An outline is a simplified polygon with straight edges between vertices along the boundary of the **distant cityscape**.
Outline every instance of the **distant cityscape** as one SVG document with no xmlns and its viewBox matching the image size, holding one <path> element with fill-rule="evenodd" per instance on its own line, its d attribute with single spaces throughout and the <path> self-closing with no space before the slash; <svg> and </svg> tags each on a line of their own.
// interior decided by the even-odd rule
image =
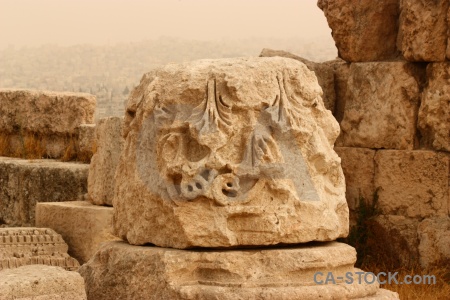
<svg viewBox="0 0 450 300">
<path fill-rule="evenodd" d="M 258 56 L 263 48 L 269 48 L 288 51 L 313 61 L 319 62 L 336 58 L 337 52 L 331 37 L 324 37 L 311 40 L 289 39 L 290 40 L 257 38 L 241 40 L 200 41 L 166 37 L 137 43 L 132 43 L 100 46 L 86 45 L 79 45 L 67 47 L 48 45 L 35 48 L 28 47 L 16 48 L 12 46 L 0 51 L 0 88 L 19 88 L 61 91 L 84 92 L 94 94 L 97 99 L 96 120 L 108 116 L 122 116 L 124 112 L 124 107 L 130 91 L 138 84 L 143 74 L 156 67 L 172 62 L 180 62 L 208 58 L 221 58 L 249 56 Z"/>
</svg>

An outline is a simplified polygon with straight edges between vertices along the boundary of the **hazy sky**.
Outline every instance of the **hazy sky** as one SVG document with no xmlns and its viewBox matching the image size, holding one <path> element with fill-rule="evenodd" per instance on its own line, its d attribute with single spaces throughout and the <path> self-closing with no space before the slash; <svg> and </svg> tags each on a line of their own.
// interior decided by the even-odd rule
<svg viewBox="0 0 450 300">
<path fill-rule="evenodd" d="M 34 46 L 48 43 L 66 45 L 89 43 L 99 44 L 145 40 L 164 36 L 183 37 L 189 39 L 202 39 L 206 40 L 226 38 L 275 37 L 285 38 L 300 37 L 310 38 L 316 36 L 331 35 L 322 11 L 316 6 L 317 0 L 127 0 L 0 0 L 0 48 L 10 45 L 20 46 L 27 45 Z"/>
</svg>

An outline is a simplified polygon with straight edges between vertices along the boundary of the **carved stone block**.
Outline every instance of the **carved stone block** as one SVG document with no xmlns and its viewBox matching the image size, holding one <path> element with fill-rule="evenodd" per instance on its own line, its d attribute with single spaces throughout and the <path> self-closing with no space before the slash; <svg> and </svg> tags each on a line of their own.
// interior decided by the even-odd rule
<svg viewBox="0 0 450 300">
<path fill-rule="evenodd" d="M 69 254 L 77 259 L 80 263 L 84 263 L 88 261 L 98 249 L 103 242 L 115 240 L 120 240 L 112 235 L 112 224 L 113 208 L 94 205 L 86 201 L 72 201 L 69 202 L 38 203 L 36 209 L 36 225 L 42 227 L 47 227 L 55 230 L 60 233 L 69 246 Z"/>
<path fill-rule="evenodd" d="M 88 299 L 125 299 L 131 296 L 136 299 L 221 299 L 225 300 L 244 299 L 283 299 L 287 300 L 330 299 L 398 299 L 398 294 L 379 289 L 378 283 L 370 284 L 358 283 L 356 272 L 363 272 L 353 267 L 356 257 L 356 251 L 348 245 L 336 242 L 297 246 L 286 249 L 258 249 L 222 251 L 208 251 L 180 250 L 167 248 L 134 246 L 119 242 L 113 242 L 107 244 L 95 254 L 94 258 L 78 270 L 85 280 Z M 335 277 L 335 283 L 322 284 L 330 273 Z M 344 283 L 347 273 L 355 279 L 352 284 Z M 368 281 L 373 277 L 369 274 Z"/>
<path fill-rule="evenodd" d="M 4 224 L 8 226 L 34 226 L 35 222 L 35 207 L 37 202 L 54 202 L 83 200 L 87 191 L 87 181 L 89 165 L 78 163 L 65 163 L 53 160 L 28 160 L 0 157 L 0 225 Z"/>
<path fill-rule="evenodd" d="M 67 254 L 68 247 L 61 236 L 51 229 L 47 228 L 39 228 L 17 227 L 15 228 L 0 228 L 0 270 L 4 269 L 15 268 L 25 265 L 39 264 L 55 266 L 61 267 L 67 270 L 76 270 L 79 266 L 78 262 Z"/>
<path fill-rule="evenodd" d="M 145 75 L 129 99 L 123 132 L 126 141 L 116 174 L 116 186 L 114 200 L 114 228 L 116 234 L 130 243 L 138 245 L 152 243 L 159 246 L 180 248 L 199 247 L 228 247 L 242 245 L 270 245 L 282 243 L 299 243 L 313 241 L 330 241 L 348 234 L 348 209 L 345 197 L 345 184 L 339 158 L 332 148 L 340 128 L 329 110 L 325 109 L 316 77 L 303 63 L 290 59 L 273 57 L 239 59 L 205 60 L 176 65 L 171 64 Z"/>
</svg>

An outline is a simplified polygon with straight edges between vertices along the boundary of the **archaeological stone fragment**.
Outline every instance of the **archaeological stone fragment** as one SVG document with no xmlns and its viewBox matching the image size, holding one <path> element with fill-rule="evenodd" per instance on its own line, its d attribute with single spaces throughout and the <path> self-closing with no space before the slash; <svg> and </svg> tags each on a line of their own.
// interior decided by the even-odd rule
<svg viewBox="0 0 450 300">
<path fill-rule="evenodd" d="M 114 230 L 117 235 L 132 244 L 139 245 L 150 243 L 160 246 L 180 248 L 199 247 L 226 247 L 242 245 L 269 245 L 283 243 L 299 243 L 311 241 L 330 241 L 348 234 L 348 209 L 345 197 L 345 185 L 339 158 L 333 150 L 333 144 L 339 132 L 338 125 L 330 111 L 325 109 L 316 77 L 303 63 L 290 59 L 274 57 L 270 58 L 247 58 L 199 61 L 181 64 L 171 64 L 146 74 L 129 98 L 123 131 L 125 143 L 116 174 L 116 183 L 114 199 Z"/>
<path fill-rule="evenodd" d="M 13 227 L 15 228 L 0 228 L 0 270 L 20 267 L 20 266 L 37 264 L 55 266 L 61 267 L 67 270 L 74 270 L 78 269 L 79 265 L 78 261 L 67 254 L 68 247 L 61 236 L 51 229 L 47 228 Z"/>
<path fill-rule="evenodd" d="M 98 123 L 95 134 L 96 138 L 96 151 L 92 158 L 89 169 L 88 184 L 88 194 L 90 202 L 97 205 L 107 205 L 111 206 L 113 200 L 115 181 L 115 173 L 124 144 L 124 140 L 122 137 L 122 128 L 123 118 L 119 117 L 109 117 L 101 119 Z"/>
<path fill-rule="evenodd" d="M 314 72 L 317 78 L 319 84 L 322 89 L 323 93 L 322 97 L 325 107 L 334 113 L 334 111 L 336 96 L 334 82 L 334 71 L 333 66 L 328 63 L 318 63 L 305 59 L 301 57 L 285 51 L 275 50 L 264 48 L 260 54 L 260 57 L 274 57 L 276 56 L 290 58 L 297 60 L 305 64 L 308 68 L 310 70 Z"/>
</svg>

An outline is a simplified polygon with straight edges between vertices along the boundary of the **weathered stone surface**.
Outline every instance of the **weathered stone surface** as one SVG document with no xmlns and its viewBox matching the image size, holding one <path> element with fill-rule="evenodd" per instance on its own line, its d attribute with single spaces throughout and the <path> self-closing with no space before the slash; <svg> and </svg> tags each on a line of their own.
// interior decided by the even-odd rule
<svg viewBox="0 0 450 300">
<path fill-rule="evenodd" d="M 134 246 L 119 242 L 112 242 L 100 249 L 90 261 L 78 270 L 86 281 L 86 289 L 89 299 L 198 299 L 292 299 L 332 299 L 343 298 L 350 299 L 361 298 L 373 295 L 379 291 L 378 284 L 358 284 L 356 279 L 351 285 L 336 279 L 336 284 L 318 284 L 314 282 L 314 273 L 323 272 L 315 277 L 317 281 L 325 281 L 328 272 L 332 272 L 334 276 L 345 276 L 345 272 L 350 272 L 357 278 L 353 265 L 356 260 L 356 251 L 346 244 L 332 242 L 282 249 L 235 250 L 221 251 L 201 251 L 179 250 L 167 248 Z M 391 299 L 397 299 L 394 292 Z"/>
<path fill-rule="evenodd" d="M 51 228 L 60 233 L 69 246 L 69 254 L 77 259 L 81 263 L 88 261 L 98 249 L 103 242 L 115 240 L 120 240 L 112 235 L 112 221 L 113 209 L 109 207 L 96 206 L 86 201 L 73 201 L 75 202 L 38 203 L 36 209 L 36 226 L 47 227 Z"/>
<path fill-rule="evenodd" d="M 412 64 L 404 62 L 382 62 L 378 63 L 354 63 L 349 66 L 343 66 L 337 69 L 337 72 L 342 72 L 338 77 L 337 99 L 338 103 L 336 115 L 339 121 L 342 117 L 341 126 L 341 133 L 335 145 L 339 146 L 373 148 L 402 149 L 413 149 L 415 141 L 416 120 L 419 102 L 419 84 L 421 80 L 422 70 Z"/>
<path fill-rule="evenodd" d="M 83 124 L 78 127 L 78 141 L 77 145 L 78 161 L 83 161 L 88 163 L 90 162 L 94 152 L 96 151 L 97 144 L 95 131 L 96 131 L 96 124 Z"/>
<path fill-rule="evenodd" d="M 398 0 L 363 1 L 355 0 L 318 0 L 318 7 L 324 11 L 326 17 L 338 50 L 339 56 L 343 59 L 350 62 L 375 61 L 380 61 L 395 57 L 398 55 L 396 43 L 398 29 L 399 5 Z"/>
<path fill-rule="evenodd" d="M 371 149 L 363 148 L 335 147 L 335 150 L 341 159 L 341 163 L 346 181 L 346 197 L 350 210 L 355 210 L 357 206 L 359 199 L 362 198 L 367 201 L 371 201 L 375 193 L 374 185 L 375 165 L 374 163 L 375 151 Z"/>
<path fill-rule="evenodd" d="M 89 199 L 93 204 L 102 205 L 112 205 L 112 201 L 114 196 L 115 178 L 114 179 L 115 173 L 124 144 L 124 140 L 121 134 L 122 128 L 123 118 L 117 117 L 110 117 L 99 120 L 96 131 L 97 148 L 96 152 L 92 158 L 89 171 L 88 182 L 88 191 Z"/>
<path fill-rule="evenodd" d="M 67 254 L 68 247 L 61 236 L 51 229 L 47 228 L 39 228 L 18 227 L 14 228 L 0 228 L 0 270 L 14 268 L 22 266 L 35 264 L 56 266 L 61 267 L 67 270 L 76 270 L 79 266 L 78 262 Z"/>
<path fill-rule="evenodd" d="M 34 265 L 24 266 L 14 269 L 4 270 L 0 271 L 0 300 L 12 300 L 16 299 L 27 300 L 87 300 L 83 278 L 76 272 L 66 271 L 59 267 Z"/>
<path fill-rule="evenodd" d="M 447 42 L 448 37 L 447 32 L 448 28 L 447 15 L 449 7 L 449 0 L 400 0 L 400 7 L 401 12 L 400 17 L 400 25 L 398 39 L 398 47 L 402 52 L 404 57 L 410 61 L 425 61 L 429 62 L 438 61 L 444 61 L 446 56 Z"/>
<path fill-rule="evenodd" d="M 345 197 L 345 184 L 339 158 L 332 148 L 339 129 L 330 111 L 326 110 L 320 97 L 320 88 L 314 75 L 303 63 L 290 59 L 275 57 L 237 59 L 205 60 L 177 65 L 171 64 L 146 75 L 129 98 L 124 130 L 126 140 L 116 175 L 116 189 L 114 199 L 114 228 L 117 235 L 132 244 L 152 243 L 159 246 L 181 248 L 196 247 L 225 247 L 243 245 L 263 245 L 333 240 L 348 234 L 348 209 Z"/>
<path fill-rule="evenodd" d="M 420 263 L 423 268 L 426 268 L 432 265 L 440 264 L 444 263 L 448 264 L 450 261 L 450 219 L 448 216 L 434 219 L 426 219 L 419 224 L 418 229 L 418 236 L 420 243 L 418 247 L 420 255 Z"/>
<path fill-rule="evenodd" d="M 449 157 L 443 153 L 422 150 L 412 151 L 380 150 L 375 155 L 376 170 L 375 175 L 375 187 L 379 189 L 379 204 L 380 208 L 384 214 L 396 215 L 414 218 L 426 218 L 434 216 L 443 216 L 448 215 L 449 191 Z"/>
<path fill-rule="evenodd" d="M 334 84 L 334 70 L 332 66 L 326 63 L 318 63 L 310 61 L 301 57 L 285 51 L 278 50 L 274 50 L 265 48 L 261 51 L 260 57 L 274 57 L 276 56 L 289 58 L 297 60 L 305 64 L 308 68 L 310 70 L 314 72 L 317 78 L 318 82 L 322 89 L 323 93 L 322 97 L 325 107 L 332 112 L 334 112 L 336 97 L 335 89 Z"/>
<path fill-rule="evenodd" d="M 450 151 L 450 63 L 433 63 L 428 65 L 427 70 L 428 84 L 422 95 L 421 105 L 419 111 L 418 123 L 422 136 L 423 141 L 426 145 L 438 150 Z"/>
<path fill-rule="evenodd" d="M 374 220 L 378 226 L 372 226 L 371 236 L 375 236 L 373 242 L 378 244 L 371 246 L 378 246 L 380 252 L 383 251 L 385 256 L 387 256 L 391 264 L 398 267 L 403 266 L 409 267 L 416 266 L 419 258 L 419 254 L 418 247 L 419 243 L 417 231 L 419 223 L 418 219 L 409 218 L 399 215 L 379 215 Z"/>
<path fill-rule="evenodd" d="M 96 101 L 93 95 L 78 93 L 65 93 L 41 91 L 23 90 L 0 89 L 0 155 L 27 158 L 59 158 L 72 159 L 76 157 L 77 127 L 82 124 L 93 123 Z"/>
<path fill-rule="evenodd" d="M 28 160 L 0 157 L 0 224 L 5 224 L 8 226 L 34 226 L 35 222 L 35 207 L 37 202 L 54 202 L 83 200 L 87 191 L 87 180 L 89 165 L 78 163 L 65 163 L 53 160 Z"/>
</svg>

